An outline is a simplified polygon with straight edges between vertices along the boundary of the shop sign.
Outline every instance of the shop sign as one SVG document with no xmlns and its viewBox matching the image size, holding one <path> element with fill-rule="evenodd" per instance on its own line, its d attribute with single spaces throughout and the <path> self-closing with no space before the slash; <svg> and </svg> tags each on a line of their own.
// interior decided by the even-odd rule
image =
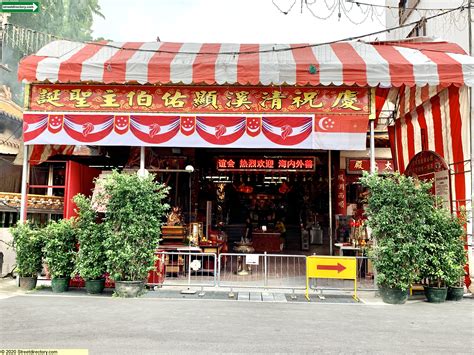
<svg viewBox="0 0 474 355">
<path fill-rule="evenodd" d="M 354 293 L 353 297 L 357 299 L 356 291 L 357 289 L 357 263 L 355 257 L 344 257 L 322 256 L 309 256 L 306 260 L 306 297 L 309 301 L 309 280 L 312 278 L 316 278 L 354 280 Z"/>
<path fill-rule="evenodd" d="M 443 158 L 436 153 L 431 151 L 422 151 L 413 157 L 409 163 L 405 171 L 405 174 L 411 176 L 421 176 L 435 172 L 449 169 Z"/>
<path fill-rule="evenodd" d="M 362 174 L 363 171 L 370 171 L 370 159 L 366 158 L 359 159 L 355 159 L 349 158 L 346 164 L 347 174 Z M 376 159 L 376 168 L 379 173 L 390 173 L 394 171 L 393 160 L 389 159 Z"/>
<path fill-rule="evenodd" d="M 315 169 L 316 162 L 314 157 L 283 157 L 285 158 L 277 157 L 221 157 L 216 159 L 216 170 L 219 171 L 300 171 L 313 172 Z"/>
<path fill-rule="evenodd" d="M 225 88 L 218 86 L 171 86 L 133 85 L 80 85 L 46 84 L 32 84 L 30 90 L 29 101 L 26 107 L 31 111 L 91 112 L 95 111 L 110 112 L 187 113 L 308 113 L 325 114 L 346 114 L 369 115 L 369 89 L 365 88 L 340 87 L 334 88 L 258 87 L 234 86 Z"/>
<path fill-rule="evenodd" d="M 417 177 L 419 179 L 423 181 L 434 181 L 430 192 L 434 195 L 438 196 L 442 199 L 444 207 L 451 209 L 450 203 L 451 199 L 450 190 L 450 179 L 448 166 L 443 158 L 438 154 L 432 151 L 422 151 L 415 155 L 410 161 L 404 173 L 407 176 Z"/>
<path fill-rule="evenodd" d="M 344 170 L 340 169 L 337 176 L 337 199 L 336 214 L 346 215 L 346 175 Z"/>
</svg>

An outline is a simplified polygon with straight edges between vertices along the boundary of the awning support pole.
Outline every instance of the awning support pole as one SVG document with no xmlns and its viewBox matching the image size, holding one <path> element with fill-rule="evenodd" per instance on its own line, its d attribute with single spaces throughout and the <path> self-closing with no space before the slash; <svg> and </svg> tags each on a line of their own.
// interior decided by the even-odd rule
<svg viewBox="0 0 474 355">
<path fill-rule="evenodd" d="M 373 173 L 377 172 L 376 171 L 375 158 L 375 148 L 374 129 L 375 124 L 374 120 L 370 120 L 370 172 Z"/>
<path fill-rule="evenodd" d="M 328 181 L 329 203 L 329 231 L 330 251 L 330 255 L 333 255 L 333 231 L 332 210 L 332 163 L 331 150 L 329 150 L 328 153 Z"/>
<path fill-rule="evenodd" d="M 145 169 L 145 148 L 146 147 L 142 146 L 140 148 L 140 171 L 143 173 Z"/>
<path fill-rule="evenodd" d="M 29 159 L 28 161 L 29 153 L 29 146 L 24 144 L 23 155 L 22 175 L 21 188 L 21 195 L 20 216 L 20 220 L 23 224 L 27 219 L 27 183 L 29 175 Z"/>
</svg>

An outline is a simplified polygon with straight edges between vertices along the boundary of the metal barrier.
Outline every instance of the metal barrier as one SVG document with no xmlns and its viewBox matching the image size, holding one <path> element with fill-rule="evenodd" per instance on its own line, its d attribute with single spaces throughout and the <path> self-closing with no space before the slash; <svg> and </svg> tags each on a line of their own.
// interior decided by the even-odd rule
<svg viewBox="0 0 474 355">
<path fill-rule="evenodd" d="M 302 255 L 259 254 L 248 254 L 224 253 L 219 255 L 219 271 L 217 284 L 219 287 L 236 288 L 267 288 L 290 289 L 305 289 L 306 256 Z"/>
<path fill-rule="evenodd" d="M 157 252 L 158 260 L 155 264 L 156 268 L 155 275 L 148 280 L 148 285 L 160 284 L 164 286 L 183 286 L 212 287 L 216 286 L 216 283 L 218 271 L 216 254 L 210 253 L 184 252 Z M 160 283 L 160 278 L 162 282 Z"/>
<path fill-rule="evenodd" d="M 223 253 L 218 256 L 213 253 L 181 252 L 157 252 L 158 259 L 155 264 L 156 270 L 149 276 L 147 284 L 151 286 L 157 285 L 168 286 L 202 287 L 247 288 L 304 290 L 306 286 L 306 255 L 260 254 Z M 368 257 L 357 257 L 357 290 L 375 290 L 373 275 L 370 271 Z M 311 288 L 321 290 L 353 290 L 353 281 L 349 280 L 320 279 L 311 281 Z"/>
</svg>

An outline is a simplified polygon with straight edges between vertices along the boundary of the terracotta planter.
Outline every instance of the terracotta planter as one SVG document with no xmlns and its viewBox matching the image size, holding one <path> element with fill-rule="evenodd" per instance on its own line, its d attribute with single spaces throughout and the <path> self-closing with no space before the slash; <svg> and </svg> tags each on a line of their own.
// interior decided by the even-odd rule
<svg viewBox="0 0 474 355">
<path fill-rule="evenodd" d="M 138 297 L 140 295 L 144 288 L 144 281 L 116 281 L 115 284 L 115 291 L 119 297 L 123 297 L 128 298 Z"/>
<path fill-rule="evenodd" d="M 24 290 L 31 290 L 35 289 L 37 282 L 37 277 L 21 277 L 20 275 L 19 283 L 19 287 Z"/>
</svg>

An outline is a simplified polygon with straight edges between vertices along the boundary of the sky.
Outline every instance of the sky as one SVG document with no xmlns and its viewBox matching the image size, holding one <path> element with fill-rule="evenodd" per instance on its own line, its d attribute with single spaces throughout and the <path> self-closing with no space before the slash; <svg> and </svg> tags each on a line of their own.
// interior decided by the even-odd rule
<svg viewBox="0 0 474 355">
<path fill-rule="evenodd" d="M 327 20 L 321 20 L 313 16 L 328 17 L 330 13 L 325 4 L 331 6 L 338 1 L 344 2 L 347 0 L 309 0 L 310 10 L 304 7 L 301 14 L 301 0 L 271 0 L 99 0 L 105 19 L 94 17 L 93 36 L 116 41 L 155 41 L 158 35 L 162 42 L 235 43 L 320 43 L 370 33 L 384 28 L 385 18 L 382 8 L 377 10 L 379 16 L 368 16 L 366 21 L 358 25 L 351 23 L 343 13 L 338 21 L 337 9 Z M 351 19 L 357 23 L 365 18 L 358 6 L 349 4 L 345 7 L 354 6 L 350 13 Z M 366 0 L 367 3 L 384 4 L 385 0 Z M 276 3 L 284 12 L 294 5 L 286 16 L 273 4 Z M 383 39 L 385 35 L 377 35 L 378 39 Z"/>
</svg>

